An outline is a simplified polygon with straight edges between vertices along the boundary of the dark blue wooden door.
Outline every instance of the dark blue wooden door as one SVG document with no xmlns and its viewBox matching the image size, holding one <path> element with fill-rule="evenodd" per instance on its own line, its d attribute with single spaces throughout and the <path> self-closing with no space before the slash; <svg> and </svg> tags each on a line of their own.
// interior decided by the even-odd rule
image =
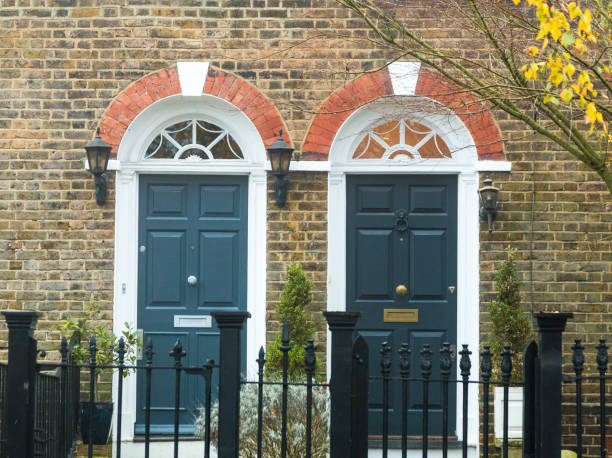
<svg viewBox="0 0 612 458">
<path fill-rule="evenodd" d="M 208 359 L 219 360 L 219 333 L 210 313 L 216 310 L 246 310 L 247 270 L 247 200 L 248 178 L 238 176 L 180 176 L 144 175 L 140 177 L 139 196 L 138 328 L 144 331 L 144 342 L 151 337 L 154 348 L 154 365 L 171 366 L 174 360 L 168 355 L 178 338 L 187 354 L 183 365 L 200 367 Z M 155 370 L 152 379 L 152 397 L 151 432 L 164 435 L 173 432 L 173 418 L 175 381 L 173 371 Z M 203 385 L 200 377 L 182 374 L 181 397 L 180 432 L 188 434 L 193 433 L 196 409 L 204 404 Z M 139 370 L 136 433 L 144 434 L 144 372 Z"/>
<path fill-rule="evenodd" d="M 411 375 L 420 377 L 420 350 L 423 344 L 429 344 L 433 357 L 432 379 L 439 379 L 439 350 L 443 342 L 456 343 L 456 318 L 457 232 L 457 176 L 372 176 L 354 175 L 347 178 L 347 310 L 362 312 L 358 332 L 369 344 L 370 376 L 380 376 L 380 350 L 382 341 L 391 344 L 393 361 L 392 377 L 399 377 L 398 350 L 403 342 L 408 343 L 411 350 Z M 422 430 L 422 383 L 410 383 L 408 435 L 420 435 Z M 370 384 L 369 397 L 369 435 L 379 435 L 382 431 L 382 384 L 376 381 Z M 401 435 L 401 383 L 391 381 L 390 402 L 390 435 Z M 441 435 L 441 385 L 432 381 L 430 389 L 430 434 Z M 449 388 L 449 434 L 454 434 L 456 397 L 454 384 Z M 406 295 L 397 294 L 396 288 L 400 285 L 406 286 Z"/>
</svg>

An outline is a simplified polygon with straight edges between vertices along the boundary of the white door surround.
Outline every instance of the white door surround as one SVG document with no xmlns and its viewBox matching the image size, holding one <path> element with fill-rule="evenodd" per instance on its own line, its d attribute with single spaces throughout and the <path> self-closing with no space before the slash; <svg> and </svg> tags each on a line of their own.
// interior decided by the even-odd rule
<svg viewBox="0 0 612 458">
<path fill-rule="evenodd" d="M 266 277 L 266 223 L 267 215 L 266 168 L 267 164 L 265 146 L 257 129 L 251 121 L 239 108 L 222 99 L 211 95 L 204 94 L 196 96 L 174 95 L 158 100 L 143 110 L 132 122 L 125 132 L 118 149 L 117 160 L 112 168 L 116 169 L 114 290 L 113 329 L 116 335 L 121 334 L 125 321 L 135 327 L 137 319 L 138 239 L 138 184 L 140 174 L 184 174 L 249 175 L 248 202 L 248 224 L 247 309 L 252 316 L 247 325 L 247 369 L 250 373 L 256 365 L 257 351 L 261 345 L 265 345 Z M 239 145 L 244 155 L 244 160 L 222 160 L 192 161 L 168 159 L 143 159 L 146 148 L 161 129 L 176 122 L 192 118 L 205 119 L 228 130 Z M 124 380 L 122 428 L 122 442 L 131 443 L 134 437 L 133 428 L 136 418 L 136 377 L 133 373 Z M 113 379 L 113 401 L 117 403 L 117 374 Z M 113 427 L 116 427 L 116 409 Z"/>
<path fill-rule="evenodd" d="M 365 132 L 398 113 L 398 103 L 373 102 L 358 109 L 344 122 L 336 134 L 329 153 L 330 169 L 328 187 L 328 244 L 327 311 L 346 311 L 346 174 L 453 174 L 458 176 L 457 277 L 457 344 L 468 344 L 472 354 L 473 367 L 471 379 L 478 380 L 479 328 L 479 226 L 478 171 L 510 171 L 510 163 L 501 161 L 479 161 L 474 140 L 461 120 L 451 112 L 444 113 L 442 108 L 434 114 L 421 113 L 418 107 L 423 105 L 420 97 L 411 97 L 402 102 L 406 107 L 406 118 L 410 118 L 435 130 L 448 145 L 452 154 L 452 159 L 418 159 L 407 161 L 397 161 L 386 159 L 352 159 L 352 155 Z M 468 442 L 470 446 L 470 456 L 477 456 L 479 440 L 478 386 L 472 383 L 469 389 L 469 417 Z M 463 439 L 461 407 L 463 400 L 461 387 L 457 384 L 457 432 L 459 439 Z"/>
</svg>

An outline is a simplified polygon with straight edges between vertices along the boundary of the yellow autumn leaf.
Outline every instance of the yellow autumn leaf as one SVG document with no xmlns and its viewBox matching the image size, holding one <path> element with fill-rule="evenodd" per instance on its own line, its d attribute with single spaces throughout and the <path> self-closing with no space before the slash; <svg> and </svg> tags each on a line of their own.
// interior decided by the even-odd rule
<svg viewBox="0 0 612 458">
<path fill-rule="evenodd" d="M 537 47 L 533 46 L 532 46 L 528 48 L 528 51 L 531 56 L 535 56 L 538 52 L 539 51 Z"/>
<path fill-rule="evenodd" d="M 572 78 L 576 70 L 574 65 L 570 63 L 568 63 L 564 68 L 564 72 L 571 78 Z"/>
<path fill-rule="evenodd" d="M 573 97 L 573 93 L 572 89 L 568 88 L 566 88 L 561 92 L 560 96 L 565 103 L 569 103 L 572 99 Z"/>
</svg>

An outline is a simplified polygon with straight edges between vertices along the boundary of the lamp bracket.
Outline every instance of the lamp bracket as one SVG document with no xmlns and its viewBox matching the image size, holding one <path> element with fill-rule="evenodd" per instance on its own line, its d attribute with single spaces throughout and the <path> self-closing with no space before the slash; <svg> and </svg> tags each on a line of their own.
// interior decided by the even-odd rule
<svg viewBox="0 0 612 458">
<path fill-rule="evenodd" d="M 98 205 L 104 205 L 106 200 L 107 190 L 107 175 L 104 173 L 94 175 L 95 189 L 96 197 L 96 201 Z"/>
<path fill-rule="evenodd" d="M 288 184 L 288 180 L 286 175 L 282 173 L 275 173 L 275 190 L 274 190 L 276 205 L 279 207 L 284 207 L 286 201 Z"/>
</svg>

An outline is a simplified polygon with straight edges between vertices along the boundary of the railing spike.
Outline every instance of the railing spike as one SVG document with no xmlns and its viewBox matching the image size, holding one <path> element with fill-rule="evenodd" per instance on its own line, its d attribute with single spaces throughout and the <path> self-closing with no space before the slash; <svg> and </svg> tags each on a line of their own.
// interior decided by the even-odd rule
<svg viewBox="0 0 612 458">
<path fill-rule="evenodd" d="M 440 368 L 442 377 L 449 377 L 451 372 L 452 366 L 450 345 L 448 342 L 444 342 L 440 350 Z"/>
<path fill-rule="evenodd" d="M 578 378 L 582 372 L 584 368 L 584 361 L 585 363 L 583 351 L 585 347 L 581 343 L 581 339 L 576 339 L 575 344 L 571 348 L 573 351 L 572 361 L 575 373 Z"/>
<path fill-rule="evenodd" d="M 463 344 L 460 353 L 461 357 L 460 360 L 460 364 L 461 376 L 464 378 L 469 377 L 472 365 L 470 358 L 470 356 L 472 353 L 468 348 L 468 344 Z"/>
<path fill-rule="evenodd" d="M 67 362 L 68 349 L 67 340 L 65 336 L 62 336 L 61 343 L 60 351 L 62 364 L 65 365 Z"/>
<path fill-rule="evenodd" d="M 258 364 L 258 371 L 263 374 L 264 367 L 266 362 L 265 355 L 265 351 L 263 346 L 261 346 L 258 355 L 258 359 L 256 360 Z"/>
<path fill-rule="evenodd" d="M 481 372 L 481 376 L 484 382 L 488 382 L 490 380 L 492 369 L 492 354 L 489 346 L 484 346 L 484 349 L 480 356 L 482 357 L 480 366 Z"/>
<path fill-rule="evenodd" d="M 126 352 L 125 341 L 123 337 L 119 338 L 117 353 L 118 355 L 119 365 L 123 365 Z"/>
<path fill-rule="evenodd" d="M 316 363 L 316 359 L 314 341 L 313 339 L 309 339 L 308 344 L 304 346 L 305 352 L 304 360 L 305 366 L 305 370 L 307 374 L 312 374 L 314 371 Z"/>
<path fill-rule="evenodd" d="M 504 381 L 508 380 L 509 381 L 513 367 L 511 358 L 513 354 L 510 350 L 510 346 L 504 346 L 504 348 L 500 355 L 502 358 L 501 362 L 501 366 L 502 380 Z"/>
<path fill-rule="evenodd" d="M 400 369 L 400 373 L 401 377 L 405 378 L 409 376 L 410 370 L 410 359 L 411 351 L 409 348 L 408 343 L 402 343 L 400 348 L 398 352 L 400 355 L 399 363 Z"/>
<path fill-rule="evenodd" d="M 284 346 L 289 346 L 290 342 L 289 328 L 288 321 L 285 317 L 285 319 L 283 325 L 282 334 L 282 338 L 281 338 L 283 347 Z"/>
<path fill-rule="evenodd" d="M 154 353 L 153 350 L 153 346 L 152 339 L 149 337 L 145 346 L 145 352 L 144 350 L 147 365 L 151 365 Z"/>
<path fill-rule="evenodd" d="M 92 335 L 90 339 L 90 343 L 89 347 L 90 353 L 90 365 L 95 366 L 96 364 L 96 356 L 97 350 L 96 339 L 95 335 Z"/>
<path fill-rule="evenodd" d="M 607 371 L 608 359 L 608 352 L 609 346 L 606 345 L 606 341 L 604 339 L 600 339 L 600 341 L 597 347 L 598 352 L 597 355 L 597 361 L 598 369 L 600 373 L 604 373 Z"/>
</svg>

